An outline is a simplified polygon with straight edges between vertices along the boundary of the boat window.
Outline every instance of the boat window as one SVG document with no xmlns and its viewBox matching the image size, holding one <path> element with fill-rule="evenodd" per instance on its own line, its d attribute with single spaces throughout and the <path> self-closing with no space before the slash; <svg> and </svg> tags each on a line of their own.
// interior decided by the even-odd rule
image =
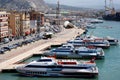
<svg viewBox="0 0 120 80">
<path fill-rule="evenodd" d="M 116 42 L 113 40 L 107 40 L 110 42 Z"/>
<path fill-rule="evenodd" d="M 47 72 L 34 72 L 26 71 L 27 74 L 47 74 Z"/>
<path fill-rule="evenodd" d="M 55 65 L 47 66 L 35 65 L 28 65 L 25 67 L 34 68 L 55 68 Z"/>
<path fill-rule="evenodd" d="M 83 44 L 85 42 L 73 42 L 76 44 Z"/>
<path fill-rule="evenodd" d="M 61 66 L 57 65 L 59 66 L 54 65 L 46 66 L 34 65 L 28 65 L 25 67 L 34 68 L 61 68 L 74 69 L 87 69 L 91 67 L 85 66 Z"/>
<path fill-rule="evenodd" d="M 97 51 L 89 50 L 91 51 L 87 50 L 89 51 L 79 51 L 79 53 L 97 53 Z"/>
<path fill-rule="evenodd" d="M 70 65 L 76 65 L 78 63 L 74 62 L 61 62 L 61 64 L 70 64 L 68 65 L 72 64 Z"/>
<path fill-rule="evenodd" d="M 37 62 L 51 62 L 53 60 L 49 59 L 41 59 L 37 60 Z"/>
<path fill-rule="evenodd" d="M 57 50 L 59 51 L 55 50 L 57 51 L 51 51 L 54 52 L 71 52 L 73 50 Z"/>
<path fill-rule="evenodd" d="M 69 50 L 71 48 L 65 47 L 61 47 L 63 48 L 58 48 L 55 50 L 62 50 L 60 49 L 65 50 Z"/>
<path fill-rule="evenodd" d="M 88 69 L 90 67 L 80 67 L 82 66 L 79 67 L 75 66 L 77 67 L 71 66 L 65 66 L 62 68 L 74 69 Z"/>
<path fill-rule="evenodd" d="M 67 42 L 70 43 L 74 43 L 72 42 Z"/>
</svg>

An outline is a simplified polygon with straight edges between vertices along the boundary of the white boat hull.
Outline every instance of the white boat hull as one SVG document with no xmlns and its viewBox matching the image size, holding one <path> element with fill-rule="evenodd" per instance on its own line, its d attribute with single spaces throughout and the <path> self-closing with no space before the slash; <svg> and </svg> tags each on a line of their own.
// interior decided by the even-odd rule
<svg viewBox="0 0 120 80">
<path fill-rule="evenodd" d="M 24 68 L 24 71 L 18 70 L 16 70 L 20 73 L 22 74 L 20 75 L 29 76 L 36 76 L 49 77 L 96 77 L 98 74 L 98 68 L 95 69 L 97 70 L 93 72 L 91 71 L 86 71 L 86 72 L 81 70 L 79 71 L 74 69 L 72 70 L 67 69 L 65 70 L 63 69 L 59 71 L 56 71 L 52 70 L 54 71 L 50 70 L 51 71 L 47 70 L 45 71 L 41 70 L 43 71 L 39 70 L 35 71 L 35 69 L 31 69 L 27 70 L 29 69 L 25 70 Z M 33 72 L 33 70 L 34 70 L 34 71 Z"/>
</svg>

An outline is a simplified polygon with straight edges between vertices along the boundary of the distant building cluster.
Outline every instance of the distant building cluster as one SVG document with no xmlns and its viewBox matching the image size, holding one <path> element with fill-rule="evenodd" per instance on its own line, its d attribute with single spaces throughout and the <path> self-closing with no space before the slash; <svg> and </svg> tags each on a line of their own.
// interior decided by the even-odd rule
<svg viewBox="0 0 120 80">
<path fill-rule="evenodd" d="M 35 32 L 39 31 L 39 27 L 43 25 L 44 23 L 44 13 L 32 10 L 28 12 L 22 12 L 12 11 L 6 12 L 8 11 L 0 11 L 0 41 L 1 41 L 5 38 L 13 37 L 26 36 L 30 34 L 37 33 Z"/>
</svg>

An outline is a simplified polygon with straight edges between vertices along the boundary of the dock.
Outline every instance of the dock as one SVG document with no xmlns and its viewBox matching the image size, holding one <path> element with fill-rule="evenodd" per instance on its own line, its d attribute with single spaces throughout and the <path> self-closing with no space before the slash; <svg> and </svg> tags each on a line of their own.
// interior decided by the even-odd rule
<svg viewBox="0 0 120 80">
<path fill-rule="evenodd" d="M 10 72 L 15 73 L 17 72 L 15 69 L 16 67 L 25 65 L 25 63 L 21 63 L 23 64 L 13 64 L 9 66 L 8 66 L 1 70 L 3 71 L 0 72 L 5 73 L 12 73 Z"/>
<path fill-rule="evenodd" d="M 43 54 L 43 50 L 52 45 L 61 45 L 62 43 L 66 43 L 66 41 L 70 40 L 75 38 L 78 34 L 79 32 L 79 35 L 83 33 L 84 31 L 84 30 L 76 28 L 71 28 L 73 29 L 65 29 L 61 32 L 56 34 L 55 35 L 52 39 L 44 40 L 40 40 L 34 43 L 18 48 L 11 51 L 2 55 L 0 55 L 0 61 L 1 59 L 0 66 L 1 64 L 0 68 L 0 72 L 4 72 L 11 71 L 11 72 L 15 70 L 15 67 L 22 65 L 25 65 L 23 64 L 16 64 L 24 60 L 26 60 L 26 59 L 31 57 L 35 54 Z"/>
</svg>

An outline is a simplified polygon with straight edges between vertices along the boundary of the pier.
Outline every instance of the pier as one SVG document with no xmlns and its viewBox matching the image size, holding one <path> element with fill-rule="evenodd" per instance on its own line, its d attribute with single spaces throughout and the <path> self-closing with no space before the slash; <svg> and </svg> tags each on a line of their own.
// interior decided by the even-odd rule
<svg viewBox="0 0 120 80">
<path fill-rule="evenodd" d="M 75 27 L 76 28 L 68 29 L 63 29 L 62 32 L 55 34 L 55 35 L 52 39 L 44 40 L 40 40 L 34 43 L 26 45 L 21 47 L 8 52 L 2 55 L 0 55 L 0 66 L 1 64 L 0 69 L 1 73 L 3 70 L 3 72 L 7 71 L 5 72 L 10 71 L 14 71 L 16 66 L 22 65 L 24 64 L 16 64 L 26 59 L 31 57 L 35 54 L 36 54 L 38 55 L 43 53 L 43 50 L 51 46 L 52 45 L 61 45 L 62 43 L 66 43 L 66 41 L 73 39 L 78 35 L 82 34 L 84 31 L 85 30 L 79 29 Z"/>
</svg>

